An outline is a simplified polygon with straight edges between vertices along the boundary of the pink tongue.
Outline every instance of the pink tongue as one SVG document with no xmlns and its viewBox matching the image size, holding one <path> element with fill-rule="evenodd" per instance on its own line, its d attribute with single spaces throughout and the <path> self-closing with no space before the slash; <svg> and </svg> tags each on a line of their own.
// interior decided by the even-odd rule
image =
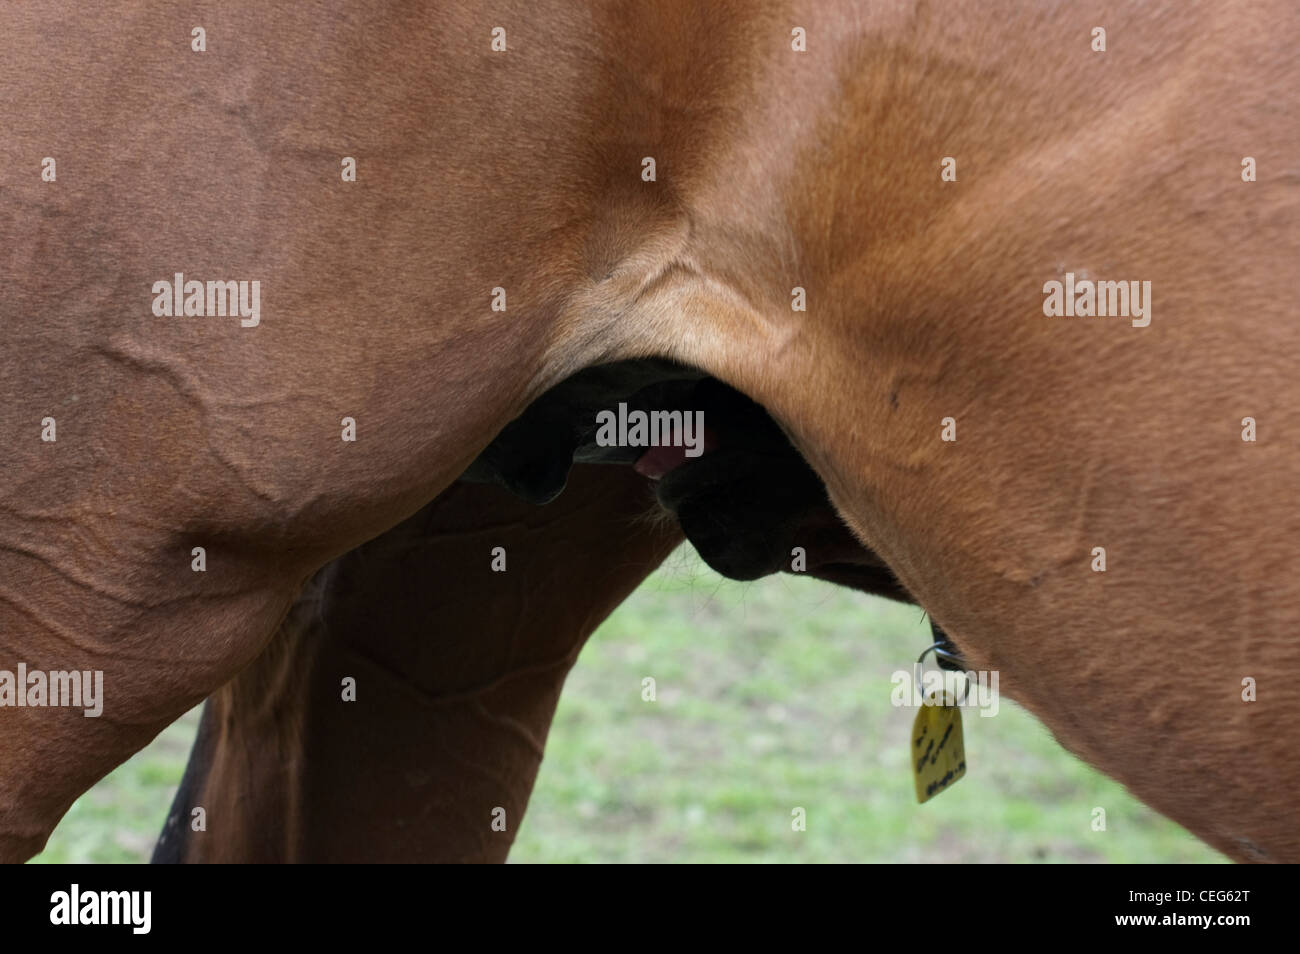
<svg viewBox="0 0 1300 954">
<path fill-rule="evenodd" d="M 651 448 L 638 458 L 634 465 L 634 471 L 648 478 L 658 480 L 690 459 L 700 459 L 687 457 L 683 446 L 660 446 Z M 706 426 L 701 446 L 701 454 L 706 453 L 716 445 L 714 434 Z"/>
<path fill-rule="evenodd" d="M 639 458 L 634 465 L 635 471 L 648 478 L 655 480 L 661 479 L 664 475 L 686 462 L 685 447 L 662 446 L 651 448 Z"/>
</svg>

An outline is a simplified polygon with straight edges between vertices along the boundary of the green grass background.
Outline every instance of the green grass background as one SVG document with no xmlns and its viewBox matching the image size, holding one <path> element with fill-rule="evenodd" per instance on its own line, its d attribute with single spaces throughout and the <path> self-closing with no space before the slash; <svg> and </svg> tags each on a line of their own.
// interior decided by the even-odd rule
<svg viewBox="0 0 1300 954">
<path fill-rule="evenodd" d="M 550 735 L 539 780 L 512 853 L 513 862 L 776 862 L 809 861 L 949 862 L 1206 862 L 1224 858 L 1062 750 L 1042 726 L 1007 699 L 993 719 L 966 712 L 967 776 L 926 805 L 916 805 L 906 758 L 913 710 L 891 707 L 889 675 L 909 665 L 928 643 L 929 630 L 921 611 L 804 578 L 780 576 L 745 584 L 720 579 L 684 546 L 594 633 L 570 677 Z M 36 861 L 146 862 L 182 772 L 199 715 L 195 709 L 76 802 Z M 657 702 L 642 701 L 642 678 L 656 679 Z M 805 808 L 807 831 L 791 831 L 791 810 Z M 1092 831 L 1093 808 L 1105 808 L 1107 831 Z"/>
</svg>

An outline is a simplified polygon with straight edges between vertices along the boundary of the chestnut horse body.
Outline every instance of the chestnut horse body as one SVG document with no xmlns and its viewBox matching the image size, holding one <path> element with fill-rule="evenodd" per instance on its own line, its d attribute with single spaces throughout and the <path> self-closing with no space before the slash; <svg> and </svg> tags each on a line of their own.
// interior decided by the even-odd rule
<svg viewBox="0 0 1300 954">
<path fill-rule="evenodd" d="M 327 563 L 396 526 L 448 489 L 506 424 L 552 387 L 591 365 L 655 356 L 699 369 L 762 404 L 821 479 L 838 514 L 980 669 L 1000 669 L 1002 690 L 1031 709 L 1067 747 L 1233 858 L 1300 861 L 1295 768 L 1275 742 L 1300 700 L 1300 517 L 1295 510 L 1300 348 L 1289 279 L 1300 254 L 1295 5 L 1287 3 L 1150 3 L 1119 11 L 1029 3 L 673 3 L 274 6 L 237 1 L 177 11 L 143 5 L 16 4 L 0 10 L 0 317 L 7 331 L 0 372 L 5 481 L 0 486 L 0 669 L 103 670 L 105 718 L 54 708 L 0 708 L 0 858 L 32 856 L 74 798 L 182 713 L 263 657 L 306 580 Z M 1145 317 L 1047 317 L 1044 285 L 1065 278 L 1150 282 Z M 191 279 L 260 282 L 259 320 L 159 312 L 155 283 Z M 636 566 L 592 598 L 597 619 L 656 561 L 666 539 L 641 535 Z"/>
</svg>

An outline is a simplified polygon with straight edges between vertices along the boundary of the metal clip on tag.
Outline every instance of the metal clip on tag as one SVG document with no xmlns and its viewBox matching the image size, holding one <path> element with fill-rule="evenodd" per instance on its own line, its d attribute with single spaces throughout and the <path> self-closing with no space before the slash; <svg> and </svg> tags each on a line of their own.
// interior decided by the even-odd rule
<svg viewBox="0 0 1300 954">
<path fill-rule="evenodd" d="M 944 631 L 930 618 L 930 626 L 935 643 L 935 654 L 940 668 L 950 671 L 966 671 L 967 667 L 959 651 Z"/>
<path fill-rule="evenodd" d="M 919 684 L 920 669 L 926 656 L 933 651 L 937 660 L 950 662 L 952 666 L 942 667 L 951 671 L 961 671 L 964 675 L 967 671 L 961 657 L 955 653 L 950 642 L 946 640 L 935 642 L 921 653 L 916 662 L 918 679 Z M 970 684 L 970 679 L 966 677 L 963 681 L 963 689 L 961 698 L 954 703 L 960 705 L 964 703 L 969 692 Z"/>
</svg>

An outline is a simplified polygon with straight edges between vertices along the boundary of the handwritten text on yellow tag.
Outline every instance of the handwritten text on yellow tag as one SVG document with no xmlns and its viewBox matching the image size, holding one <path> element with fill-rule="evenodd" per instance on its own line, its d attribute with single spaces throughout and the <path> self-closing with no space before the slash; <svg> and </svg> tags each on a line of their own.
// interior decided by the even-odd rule
<svg viewBox="0 0 1300 954">
<path fill-rule="evenodd" d="M 961 711 L 956 705 L 937 705 L 938 693 L 932 693 L 918 710 L 912 730 L 911 758 L 918 803 L 923 803 L 950 787 L 966 773 Z"/>
</svg>

